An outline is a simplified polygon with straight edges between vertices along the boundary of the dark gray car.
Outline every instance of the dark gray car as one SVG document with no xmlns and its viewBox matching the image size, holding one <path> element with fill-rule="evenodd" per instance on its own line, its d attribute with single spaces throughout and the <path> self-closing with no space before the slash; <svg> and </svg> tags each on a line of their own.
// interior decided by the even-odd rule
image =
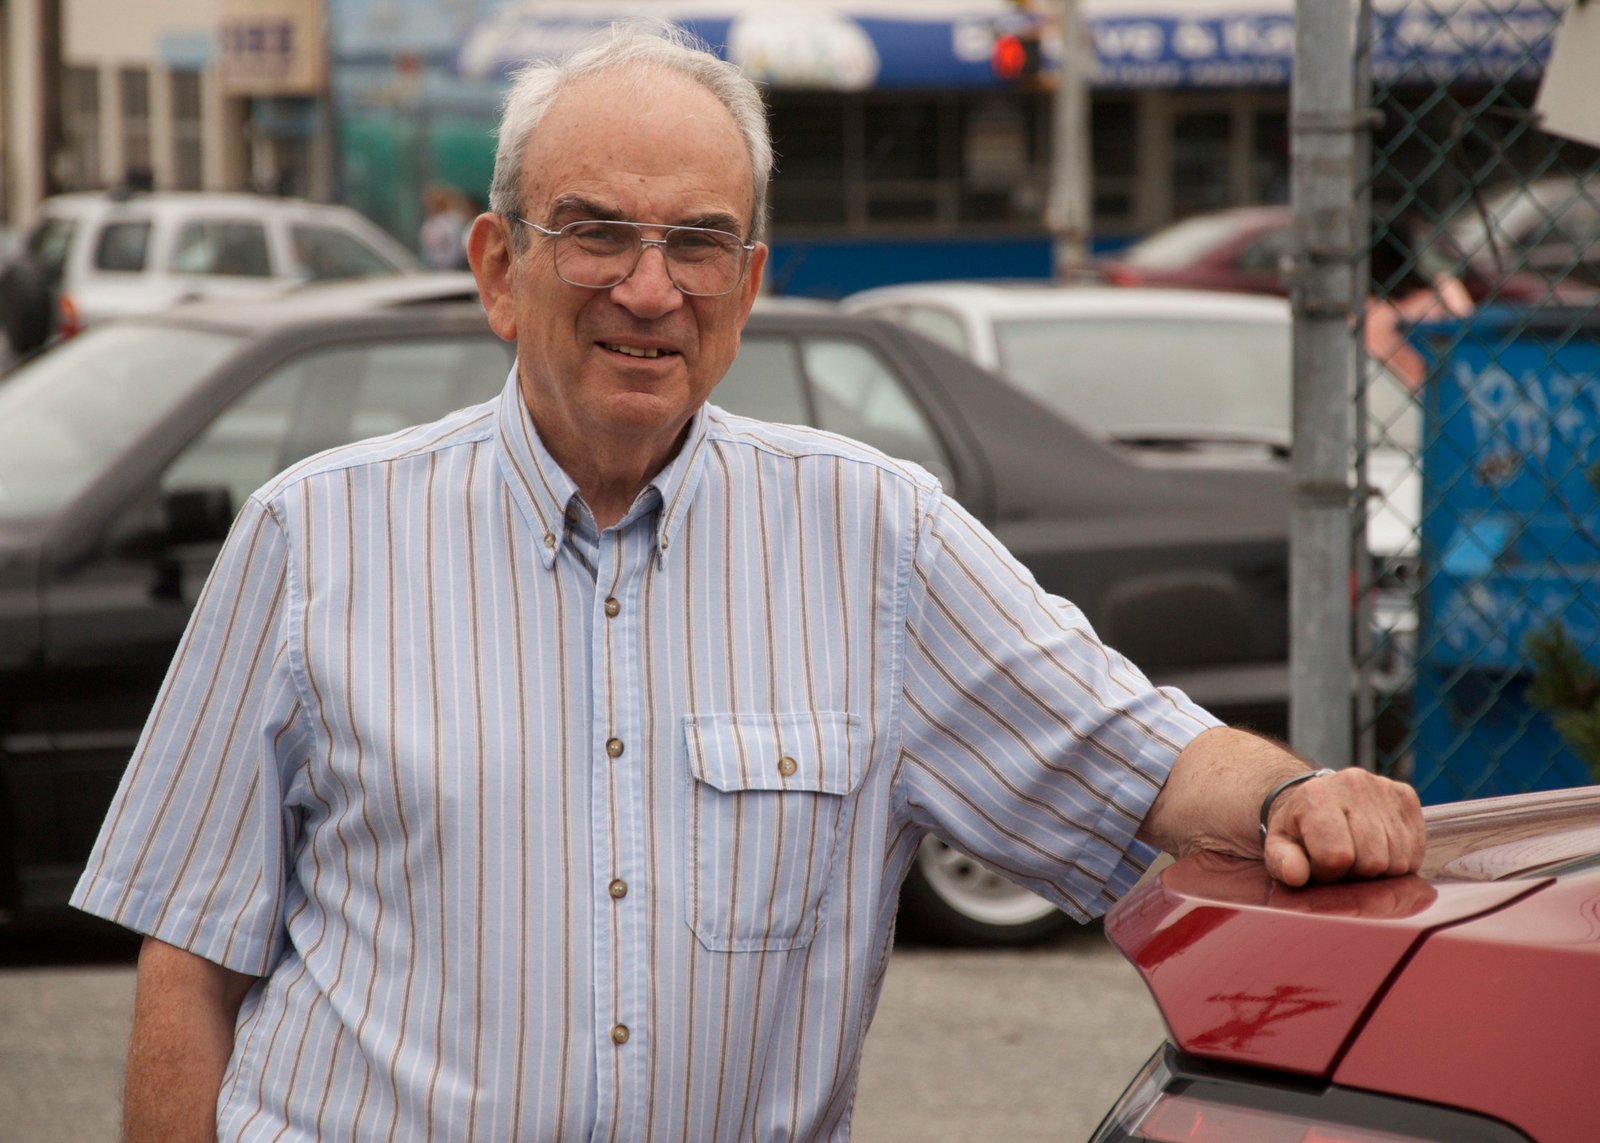
<svg viewBox="0 0 1600 1143">
<path fill-rule="evenodd" d="M 399 283 L 314 287 L 272 302 L 203 303 L 95 329 L 62 343 L 0 381 L 0 901 L 0 911 L 58 904 L 74 882 L 236 506 L 273 473 L 322 448 L 431 419 L 497 393 L 512 362 L 511 347 L 492 336 L 467 278 L 411 279 Z M 1286 721 L 1287 483 L 1282 473 L 1262 468 L 1145 466 L 1111 450 L 978 367 L 903 328 L 818 307 L 760 304 L 747 326 L 740 355 L 714 399 L 731 410 L 840 431 L 926 466 L 1052 590 L 1079 603 L 1106 639 L 1162 682 L 1176 683 L 1221 715 L 1281 734 Z M 903 894 L 903 928 L 937 940 L 1017 944 L 1061 926 L 1057 911 L 946 846 L 928 845 Z"/>
</svg>

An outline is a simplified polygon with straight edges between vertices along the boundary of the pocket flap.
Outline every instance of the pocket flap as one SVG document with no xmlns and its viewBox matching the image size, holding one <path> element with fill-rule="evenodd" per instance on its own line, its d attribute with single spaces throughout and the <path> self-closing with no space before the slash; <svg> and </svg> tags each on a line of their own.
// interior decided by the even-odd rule
<svg viewBox="0 0 1600 1143">
<path fill-rule="evenodd" d="M 693 714 L 684 717 L 684 729 L 691 769 L 700 781 L 722 792 L 785 790 L 843 795 L 848 793 L 860 782 L 862 766 L 856 743 L 860 718 L 841 711 L 765 714 Z"/>
</svg>

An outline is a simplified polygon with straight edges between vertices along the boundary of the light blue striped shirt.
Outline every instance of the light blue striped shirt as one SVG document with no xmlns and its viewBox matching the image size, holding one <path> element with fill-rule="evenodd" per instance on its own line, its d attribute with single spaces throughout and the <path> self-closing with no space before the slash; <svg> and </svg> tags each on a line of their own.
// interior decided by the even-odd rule
<svg viewBox="0 0 1600 1143">
<path fill-rule="evenodd" d="M 1151 854 L 1133 836 L 1180 747 L 1214 720 L 1101 645 L 1074 606 L 1050 596 L 922 471 L 835 436 L 703 410 L 682 449 L 620 524 L 598 535 L 571 482 L 541 447 L 511 378 L 499 399 L 414 430 L 324 453 L 280 476 L 247 502 L 204 593 L 74 899 L 81 907 L 265 981 L 246 998 L 218 1109 L 221 1140 L 689 1140 L 846 1139 L 864 1035 L 888 959 L 898 886 L 924 833 L 933 830 L 1082 917 L 1097 914 L 1134 882 Z"/>
</svg>

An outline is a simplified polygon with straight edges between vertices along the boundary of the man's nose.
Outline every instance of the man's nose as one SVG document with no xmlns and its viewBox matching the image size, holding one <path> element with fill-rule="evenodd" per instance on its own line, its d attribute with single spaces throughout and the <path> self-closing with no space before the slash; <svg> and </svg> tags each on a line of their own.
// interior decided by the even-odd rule
<svg viewBox="0 0 1600 1143">
<path fill-rule="evenodd" d="M 613 300 L 641 316 L 658 316 L 682 306 L 684 296 L 672 282 L 664 249 L 658 245 L 646 242 L 631 274 L 610 291 Z"/>
</svg>

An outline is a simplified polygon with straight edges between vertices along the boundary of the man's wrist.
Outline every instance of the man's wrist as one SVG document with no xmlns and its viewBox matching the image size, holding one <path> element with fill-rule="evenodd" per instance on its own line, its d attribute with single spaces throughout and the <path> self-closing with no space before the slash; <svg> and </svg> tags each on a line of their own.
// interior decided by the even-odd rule
<svg viewBox="0 0 1600 1143">
<path fill-rule="evenodd" d="M 1326 768 L 1321 768 L 1294 775 L 1280 782 L 1271 789 L 1262 801 L 1259 814 L 1260 839 L 1264 844 L 1268 834 L 1268 822 L 1272 808 L 1279 797 L 1291 788 L 1313 779 L 1332 775 L 1336 771 Z"/>
</svg>

